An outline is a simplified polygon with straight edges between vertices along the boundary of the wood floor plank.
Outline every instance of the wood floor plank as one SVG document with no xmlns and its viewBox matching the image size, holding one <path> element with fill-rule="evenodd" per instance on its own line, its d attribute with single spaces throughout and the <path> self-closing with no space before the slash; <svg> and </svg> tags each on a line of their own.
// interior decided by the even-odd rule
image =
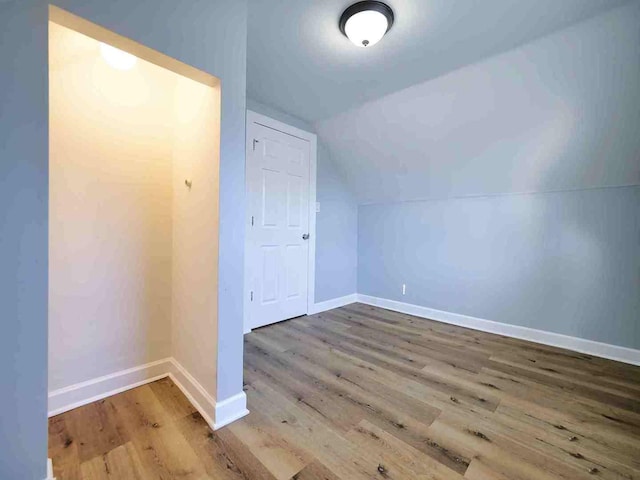
<svg viewBox="0 0 640 480">
<path fill-rule="evenodd" d="M 498 403 L 497 399 L 489 398 L 485 395 L 479 395 L 475 392 L 458 388 L 454 385 L 445 382 L 420 370 L 426 366 L 425 362 L 407 364 L 405 361 L 407 357 L 405 352 L 391 349 L 383 352 L 368 348 L 360 344 L 356 345 L 349 339 L 337 334 L 332 334 L 322 327 L 317 327 L 310 335 L 327 342 L 333 339 L 336 343 L 335 348 L 406 377 L 414 380 L 442 393 L 465 399 L 481 408 L 495 410 Z M 306 335 L 295 326 L 291 326 L 296 333 Z"/>
<path fill-rule="evenodd" d="M 160 403 L 165 413 L 170 419 L 174 420 L 185 417 L 194 413 L 197 411 L 175 384 L 168 377 L 149 384 L 149 386 L 154 395 Z"/>
<path fill-rule="evenodd" d="M 385 476 L 393 476 L 399 478 L 429 479 L 438 480 L 450 479 L 454 480 L 461 479 L 462 476 L 441 463 L 408 445 L 382 429 L 364 420 L 347 434 L 347 439 L 371 452 L 375 452 L 380 460 L 378 472 Z"/>
<path fill-rule="evenodd" d="M 339 477 L 332 472 L 325 466 L 318 461 L 314 461 L 308 465 L 291 477 L 291 480 L 339 480 Z"/>
<path fill-rule="evenodd" d="M 314 456 L 340 478 L 358 480 L 370 480 L 375 478 L 379 458 L 369 455 L 347 440 L 339 433 L 326 426 L 321 419 L 307 414 L 285 397 L 281 396 L 267 385 L 258 380 L 251 383 L 248 393 L 251 399 L 250 408 L 256 408 L 265 414 L 287 440 L 302 447 L 310 456 Z"/>
<path fill-rule="evenodd" d="M 148 478 L 161 478 L 187 480 L 203 480 L 209 478 L 200 457 L 196 453 L 191 443 L 187 440 L 174 423 L 165 423 L 159 427 L 151 429 L 143 428 L 139 429 L 131 440 L 137 454 Z"/>
<path fill-rule="evenodd" d="M 436 322 L 359 303 L 258 329 L 245 337 L 245 387 L 250 415 L 215 433 L 168 377 L 49 419 L 49 450 L 57 480 L 174 480 L 425 480 L 581 480 L 599 478 L 606 480 L 640 480 L 640 368 L 580 353 Z"/>
<path fill-rule="evenodd" d="M 148 435 L 150 430 L 158 429 L 171 423 L 171 411 L 166 409 L 155 394 L 152 385 L 145 385 L 108 398 L 103 401 L 102 405 L 108 422 L 117 432 L 123 443 L 131 440 L 135 437 L 141 435 Z M 165 395 L 165 402 L 171 402 L 169 395 Z"/>
<path fill-rule="evenodd" d="M 70 411 L 64 414 L 64 418 L 70 438 L 77 449 L 78 458 L 81 463 L 95 457 L 100 456 L 125 443 L 108 413 L 104 399 Z"/>
<path fill-rule="evenodd" d="M 54 469 L 54 476 L 57 478 L 63 478 L 69 480 L 81 480 L 82 476 L 80 466 L 80 461 L 78 453 L 78 445 L 74 440 L 73 436 L 67 427 L 67 422 L 69 415 L 59 415 L 49 419 L 49 443 L 48 447 L 49 453 L 49 457 L 56 460 L 53 465 Z"/>
<path fill-rule="evenodd" d="M 279 436 L 275 428 L 270 424 L 259 411 L 254 412 L 241 422 L 237 422 L 228 427 L 238 440 L 244 444 L 251 452 L 273 475 L 277 480 L 287 480 L 304 469 L 309 463 L 313 463 L 313 458 L 308 455 L 294 445 Z"/>
<path fill-rule="evenodd" d="M 104 455 L 95 457 L 81 465 L 82 478 L 86 480 L 141 480 L 145 478 L 145 471 L 135 449 L 131 443 L 127 443 L 112 450 Z"/>
<path fill-rule="evenodd" d="M 213 432 L 204 419 L 198 412 L 176 421 L 176 427 L 180 431 L 199 459 L 209 478 L 217 480 L 243 480 L 250 479 L 247 472 L 243 470 L 241 466 L 236 463 L 236 459 L 231 455 L 218 436 Z"/>
</svg>

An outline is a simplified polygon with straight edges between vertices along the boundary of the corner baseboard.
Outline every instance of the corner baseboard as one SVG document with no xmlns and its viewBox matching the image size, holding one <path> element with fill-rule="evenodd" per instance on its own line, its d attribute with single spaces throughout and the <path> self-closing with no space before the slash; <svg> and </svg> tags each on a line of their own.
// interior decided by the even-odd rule
<svg viewBox="0 0 640 480">
<path fill-rule="evenodd" d="M 595 356 L 635 365 L 640 365 L 640 350 L 633 349 L 551 332 L 497 322 L 420 306 L 372 296 L 357 294 L 358 302 L 424 318 L 481 331 L 529 341 L 570 350 Z"/>
<path fill-rule="evenodd" d="M 171 370 L 169 376 L 191 403 L 198 411 L 209 425 L 213 429 L 215 422 L 215 411 L 216 401 L 192 375 L 176 360 L 172 358 Z"/>
<path fill-rule="evenodd" d="M 46 476 L 45 480 L 55 480 L 54 476 L 53 475 L 53 469 L 52 460 L 53 459 L 49 458 L 47 460 L 47 478 Z"/>
<path fill-rule="evenodd" d="M 217 403 L 215 407 L 215 424 L 211 427 L 215 430 L 219 429 L 249 414 L 247 408 L 247 401 L 245 392 L 241 390 L 241 392 L 227 399 Z"/>
<path fill-rule="evenodd" d="M 49 392 L 48 397 L 48 416 L 51 417 L 116 394 L 132 389 L 168 376 L 171 369 L 171 357 L 160 360 L 92 379 Z"/>
<path fill-rule="evenodd" d="M 171 357 L 93 379 L 50 392 L 48 396 L 49 401 L 48 416 L 51 417 L 110 396 L 141 386 L 166 377 L 170 377 L 212 428 L 219 429 L 248 414 L 246 406 L 246 394 L 242 392 L 218 403 L 193 376 L 174 358 Z"/>
<path fill-rule="evenodd" d="M 319 313 L 344 306 L 350 304 L 354 303 L 358 301 L 358 294 L 352 294 L 332 299 L 318 303 L 316 303 L 308 310 L 310 310 L 308 314 L 311 315 Z"/>
</svg>

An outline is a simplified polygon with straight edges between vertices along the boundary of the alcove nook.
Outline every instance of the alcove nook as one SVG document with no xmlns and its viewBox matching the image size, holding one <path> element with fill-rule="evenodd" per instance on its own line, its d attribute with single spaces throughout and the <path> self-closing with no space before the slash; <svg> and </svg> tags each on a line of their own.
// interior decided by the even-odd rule
<svg viewBox="0 0 640 480">
<path fill-rule="evenodd" d="M 49 416 L 54 415 L 169 374 L 213 427 L 215 415 L 217 327 L 219 145 L 220 141 L 220 83 L 216 78 L 52 6 L 49 25 L 49 341 Z"/>
</svg>

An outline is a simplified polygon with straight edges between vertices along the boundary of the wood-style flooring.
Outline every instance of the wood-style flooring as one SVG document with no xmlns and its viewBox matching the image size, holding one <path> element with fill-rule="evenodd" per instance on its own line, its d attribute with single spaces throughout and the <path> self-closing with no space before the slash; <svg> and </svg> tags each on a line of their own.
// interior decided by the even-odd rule
<svg viewBox="0 0 640 480">
<path fill-rule="evenodd" d="M 251 415 L 214 433 L 168 378 L 50 418 L 49 448 L 57 480 L 132 479 L 254 479 L 259 480 L 458 479 L 483 480 L 568 479 L 640 479 L 640 368 L 573 352 L 443 324 L 360 304 L 355 304 L 313 316 L 299 318 L 257 330 L 245 337 L 245 384 Z"/>
</svg>

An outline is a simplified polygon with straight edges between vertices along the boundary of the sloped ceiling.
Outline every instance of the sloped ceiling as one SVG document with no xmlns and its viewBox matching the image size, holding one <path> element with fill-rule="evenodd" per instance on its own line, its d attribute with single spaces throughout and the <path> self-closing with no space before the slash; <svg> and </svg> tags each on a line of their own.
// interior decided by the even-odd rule
<svg viewBox="0 0 640 480">
<path fill-rule="evenodd" d="M 327 118 L 371 100 L 438 76 L 517 46 L 621 4 L 626 0 L 384 0 L 395 10 L 396 22 L 384 40 L 370 49 L 355 48 L 338 30 L 338 20 L 343 10 L 356 0 L 250 0 L 248 28 L 248 97 L 310 122 Z"/>
<path fill-rule="evenodd" d="M 549 191 L 640 184 L 640 2 L 632 2 L 511 51 L 474 64 L 373 101 L 316 124 L 317 132 L 345 173 L 360 203 L 370 203 L 512 193 Z M 477 2 L 452 2 L 467 5 Z"/>
</svg>

